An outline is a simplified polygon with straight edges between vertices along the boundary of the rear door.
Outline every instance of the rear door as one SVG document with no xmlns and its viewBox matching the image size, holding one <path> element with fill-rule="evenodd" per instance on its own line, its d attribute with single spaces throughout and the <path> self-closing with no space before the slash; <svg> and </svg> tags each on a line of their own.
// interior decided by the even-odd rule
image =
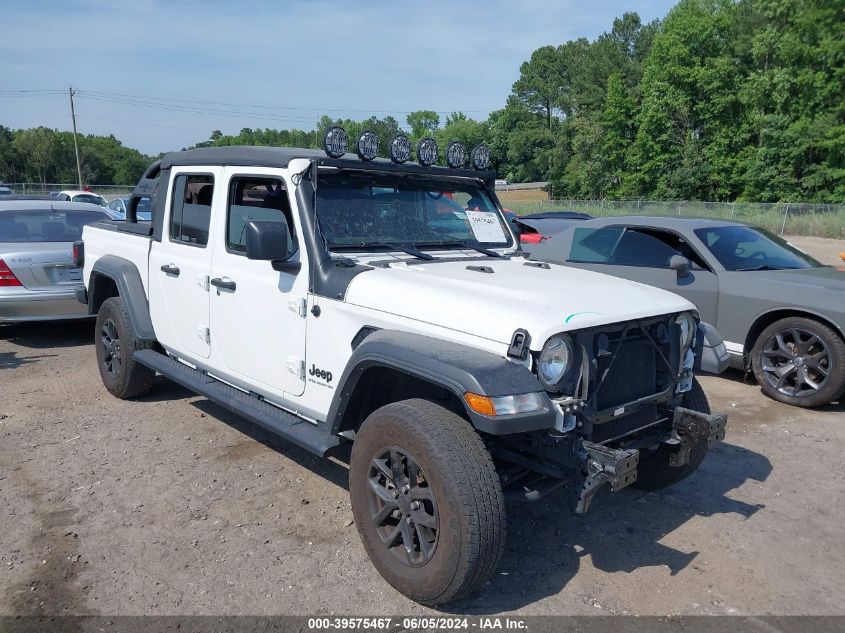
<svg viewBox="0 0 845 633">
<path fill-rule="evenodd" d="M 152 241 L 149 262 L 149 281 L 150 309 L 158 340 L 167 348 L 187 358 L 206 359 L 210 353 L 210 331 L 208 278 L 211 262 L 210 240 L 213 239 L 214 226 L 210 219 L 226 195 L 218 191 L 221 171 L 219 167 L 186 168 L 181 167 L 172 171 L 165 211 L 164 229 L 161 241 Z"/>
</svg>

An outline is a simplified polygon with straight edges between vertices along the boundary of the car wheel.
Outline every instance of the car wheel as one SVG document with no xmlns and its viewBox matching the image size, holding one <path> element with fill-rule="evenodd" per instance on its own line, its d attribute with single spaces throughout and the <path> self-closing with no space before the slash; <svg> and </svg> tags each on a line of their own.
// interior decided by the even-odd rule
<svg viewBox="0 0 845 633">
<path fill-rule="evenodd" d="M 636 481 L 631 486 L 645 490 L 658 490 L 674 484 L 686 478 L 696 470 L 703 461 L 708 451 L 708 440 L 704 439 L 693 445 L 690 449 L 688 462 L 681 466 L 673 466 L 670 462 L 670 458 L 675 449 L 671 446 L 663 444 L 650 454 L 642 455 L 639 462 Z M 707 414 L 711 413 L 707 397 L 699 382 L 694 377 L 692 388 L 684 394 L 681 405 L 682 407 Z"/>
<path fill-rule="evenodd" d="M 502 555 L 506 531 L 505 508 L 499 479 L 487 448 L 469 422 L 447 409 L 428 401 L 413 399 L 387 405 L 373 412 L 358 430 L 352 449 L 349 479 L 353 514 L 363 544 L 375 567 L 392 586 L 411 599 L 426 605 L 441 605 L 467 596 L 490 578 Z"/>
<path fill-rule="evenodd" d="M 97 316 L 95 342 L 98 365 L 102 381 L 107 390 L 118 398 L 127 399 L 146 395 L 151 389 L 155 375 L 154 371 L 136 362 L 132 355 L 136 349 L 149 349 L 154 343 L 134 338 L 122 299 L 118 297 L 113 297 L 106 300 L 101 306 Z"/>
<path fill-rule="evenodd" d="M 789 317 L 775 322 L 765 329 L 758 337 L 752 350 L 751 361 L 756 379 L 767 396 L 788 404 L 804 407 L 818 407 L 839 398 L 845 390 L 845 341 L 835 332 L 825 325 L 812 319 L 801 317 Z"/>
</svg>

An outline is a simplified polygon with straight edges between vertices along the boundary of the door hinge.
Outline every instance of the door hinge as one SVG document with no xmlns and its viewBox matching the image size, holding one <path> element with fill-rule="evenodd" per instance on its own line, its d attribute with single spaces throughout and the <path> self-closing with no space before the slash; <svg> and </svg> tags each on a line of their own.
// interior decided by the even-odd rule
<svg viewBox="0 0 845 633">
<path fill-rule="evenodd" d="M 198 275 L 197 278 L 198 285 L 205 291 L 209 291 L 210 287 L 210 275 Z"/>
<path fill-rule="evenodd" d="M 307 312 L 307 300 L 303 297 L 291 297 L 289 300 L 289 310 L 296 313 L 301 317 L 305 317 Z"/>
<path fill-rule="evenodd" d="M 201 326 L 197 329 L 197 333 L 200 339 L 204 341 L 206 344 L 210 344 L 210 328 Z"/>
<path fill-rule="evenodd" d="M 297 357 L 292 356 L 287 358 L 287 364 L 288 372 L 296 376 L 301 380 L 305 380 L 305 361 Z"/>
</svg>

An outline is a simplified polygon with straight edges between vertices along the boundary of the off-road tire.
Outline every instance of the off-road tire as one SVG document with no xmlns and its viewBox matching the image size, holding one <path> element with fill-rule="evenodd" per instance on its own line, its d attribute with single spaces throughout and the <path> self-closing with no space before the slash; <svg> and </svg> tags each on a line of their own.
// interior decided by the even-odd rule
<svg viewBox="0 0 845 633">
<path fill-rule="evenodd" d="M 371 414 L 357 432 L 352 450 L 349 480 L 354 519 L 364 546 L 375 567 L 392 586 L 411 599 L 428 606 L 437 606 L 466 597 L 491 577 L 502 555 L 506 531 L 506 515 L 500 481 L 490 455 L 480 437 L 467 420 L 434 403 L 418 398 L 385 405 Z M 397 447 L 413 458 L 424 474 L 436 500 L 439 522 L 436 544 L 431 558 L 419 566 L 411 566 L 399 560 L 384 544 L 370 513 L 370 476 L 373 460 L 392 447 Z"/>
<path fill-rule="evenodd" d="M 111 297 L 102 304 L 97 316 L 95 334 L 95 345 L 98 366 L 103 384 L 112 395 L 122 399 L 136 398 L 147 394 L 151 389 L 155 376 L 154 371 L 136 362 L 133 356 L 135 350 L 148 349 L 153 346 L 154 342 L 139 340 L 133 336 L 124 304 L 120 297 Z M 115 371 L 110 371 L 107 366 L 108 353 L 104 341 L 104 332 L 106 328 L 114 331 L 119 342 L 120 363 Z"/>
<path fill-rule="evenodd" d="M 751 354 L 751 364 L 757 381 L 765 395 L 775 400 L 799 407 L 812 408 L 822 406 L 845 395 L 845 342 L 839 334 L 827 326 L 813 319 L 802 317 L 788 317 L 775 322 L 762 331 L 755 342 Z M 783 393 L 768 381 L 762 368 L 762 353 L 764 345 L 775 333 L 797 329 L 812 333 L 820 339 L 827 349 L 830 361 L 830 375 L 827 382 L 813 394 L 804 396 L 791 396 Z"/>
<path fill-rule="evenodd" d="M 708 451 L 708 440 L 704 439 L 691 447 L 688 462 L 684 465 L 675 467 L 670 464 L 670 457 L 673 451 L 671 446 L 663 444 L 651 454 L 641 458 L 638 467 L 637 479 L 631 486 L 645 490 L 658 490 L 674 484 L 686 478 L 700 466 Z M 681 405 L 685 408 L 704 413 L 710 414 L 710 407 L 706 396 L 699 382 L 694 377 L 692 388 L 684 394 Z"/>
</svg>

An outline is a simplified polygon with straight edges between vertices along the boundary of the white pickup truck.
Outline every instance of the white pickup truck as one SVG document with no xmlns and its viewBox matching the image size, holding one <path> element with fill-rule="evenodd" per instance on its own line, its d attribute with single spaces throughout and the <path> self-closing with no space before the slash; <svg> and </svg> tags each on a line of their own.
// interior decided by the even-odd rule
<svg viewBox="0 0 845 633">
<path fill-rule="evenodd" d="M 392 586 L 422 604 L 439 605 L 468 595 L 491 576 L 503 551 L 505 531 L 504 489 L 534 499 L 568 483 L 572 510 L 582 513 L 600 486 L 660 488 L 681 480 L 700 466 L 710 443 L 724 437 L 725 415 L 711 415 L 706 397 L 692 373 L 704 363 L 717 372 L 728 360 L 713 356 L 719 337 L 700 322 L 692 304 L 674 294 L 600 274 L 525 260 L 500 208 L 482 149 L 472 153 L 475 168 L 462 168 L 461 148 L 449 147 L 450 168 L 431 165 L 437 148 L 419 147 L 420 165 L 391 149 L 392 160 L 373 158 L 372 143 L 359 143 L 359 157 L 344 156 L 335 131 L 324 154 L 315 150 L 259 147 L 206 148 L 168 154 L 150 167 L 134 193 L 124 222 L 104 221 L 88 225 L 75 251 L 87 287 L 78 296 L 97 317 L 97 359 L 104 386 L 119 399 L 142 396 L 152 388 L 157 372 L 317 455 L 350 455 L 349 485 L 355 523 L 373 564 Z M 152 198 L 152 222 L 136 221 L 137 200 Z"/>
</svg>

